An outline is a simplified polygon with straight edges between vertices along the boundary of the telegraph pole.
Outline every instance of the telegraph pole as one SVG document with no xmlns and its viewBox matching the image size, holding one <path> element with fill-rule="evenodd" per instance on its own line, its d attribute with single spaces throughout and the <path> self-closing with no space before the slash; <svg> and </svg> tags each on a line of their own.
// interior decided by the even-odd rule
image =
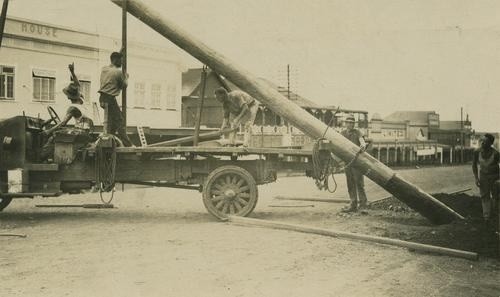
<svg viewBox="0 0 500 297">
<path fill-rule="evenodd" d="M 126 78 L 127 72 L 127 0 L 123 0 L 122 11 L 122 67 L 122 73 Z M 126 130 L 127 124 L 127 86 L 124 86 L 122 90 L 122 114 L 125 128 Z"/>
<path fill-rule="evenodd" d="M 0 48 L 2 43 L 3 37 L 4 28 L 6 20 L 8 5 L 8 0 L 4 0 L 3 2 L 2 9 L 0 17 Z"/>
<path fill-rule="evenodd" d="M 291 65 L 287 64 L 287 96 L 289 100 L 291 99 L 290 94 L 290 66 Z"/>
<path fill-rule="evenodd" d="M 462 163 L 466 163 L 464 161 L 464 137 L 463 133 L 464 128 L 463 115 L 463 107 L 461 107 L 461 125 L 460 134 L 461 144 L 460 142 L 461 148 L 461 159 Z"/>
</svg>

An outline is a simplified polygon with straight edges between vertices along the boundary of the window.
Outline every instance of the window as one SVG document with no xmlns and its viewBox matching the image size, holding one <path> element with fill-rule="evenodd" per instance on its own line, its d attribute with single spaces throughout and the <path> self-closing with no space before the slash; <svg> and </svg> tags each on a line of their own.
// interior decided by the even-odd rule
<svg viewBox="0 0 500 297">
<path fill-rule="evenodd" d="M 161 108 L 161 84 L 152 84 L 151 87 L 151 108 Z"/>
<path fill-rule="evenodd" d="M 14 98 L 14 67 L 0 66 L 0 99 L 4 99 L 13 100 Z"/>
<path fill-rule="evenodd" d="M 34 69 L 33 72 L 33 97 L 34 101 L 41 102 L 55 102 L 55 72 L 46 70 Z"/>
<path fill-rule="evenodd" d="M 91 82 L 89 81 L 84 81 L 80 80 L 80 91 L 82 95 L 83 93 L 84 99 L 84 103 L 90 103 L 90 98 Z"/>
<path fill-rule="evenodd" d="M 84 103 L 89 104 L 91 100 L 91 77 L 92 76 L 84 74 L 78 73 L 76 75 L 80 83 L 80 91 L 81 93 L 84 97 Z M 71 76 L 70 79 L 72 80 Z"/>
<path fill-rule="evenodd" d="M 145 83 L 141 82 L 136 82 L 134 86 L 134 97 L 135 107 L 144 107 L 145 101 Z"/>
<path fill-rule="evenodd" d="M 169 109 L 176 110 L 177 106 L 176 105 L 176 85 L 174 84 L 169 84 L 167 88 L 167 109 Z"/>
</svg>

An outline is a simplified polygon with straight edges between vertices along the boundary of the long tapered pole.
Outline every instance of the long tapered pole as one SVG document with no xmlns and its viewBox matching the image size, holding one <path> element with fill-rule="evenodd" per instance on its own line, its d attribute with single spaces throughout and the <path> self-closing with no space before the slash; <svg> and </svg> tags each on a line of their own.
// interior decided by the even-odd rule
<svg viewBox="0 0 500 297">
<path fill-rule="evenodd" d="M 329 128 L 322 122 L 266 84 L 244 69 L 195 38 L 173 23 L 161 16 L 158 11 L 149 7 L 138 0 L 128 0 L 127 11 L 157 32 L 215 71 L 234 83 L 240 88 L 264 104 L 274 112 L 286 119 L 309 136 L 318 139 L 324 137 L 332 143 L 332 152 L 346 162 L 352 162 L 353 166 L 386 190 L 434 223 L 444 223 L 456 218 L 464 219 L 462 216 L 419 188 L 400 177 L 389 168 L 367 153 L 359 153 L 360 148 L 335 131 Z M 116 4 L 122 7 L 122 0 L 110 0 Z"/>
</svg>

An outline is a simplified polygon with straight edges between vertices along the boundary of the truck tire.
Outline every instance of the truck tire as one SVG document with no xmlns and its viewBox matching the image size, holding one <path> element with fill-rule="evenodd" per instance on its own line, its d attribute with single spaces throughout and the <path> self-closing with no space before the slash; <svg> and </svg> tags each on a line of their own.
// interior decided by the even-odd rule
<svg viewBox="0 0 500 297">
<path fill-rule="evenodd" d="M 242 216 L 246 216 L 251 213 L 257 204 L 258 196 L 258 190 L 254 177 L 246 170 L 237 166 L 228 165 L 219 167 L 212 171 L 206 178 L 203 189 L 203 201 L 206 208 L 211 214 L 220 219 L 224 219 L 229 215 Z"/>
</svg>

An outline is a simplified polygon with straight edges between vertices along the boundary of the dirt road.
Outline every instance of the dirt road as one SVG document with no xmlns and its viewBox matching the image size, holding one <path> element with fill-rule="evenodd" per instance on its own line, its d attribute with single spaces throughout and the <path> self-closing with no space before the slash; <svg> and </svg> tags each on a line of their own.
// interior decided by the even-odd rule
<svg viewBox="0 0 500 297">
<path fill-rule="evenodd" d="M 297 296 L 499 296 L 499 265 L 497 260 L 485 258 L 475 261 L 415 253 L 399 248 L 283 231 L 235 226 L 217 221 L 206 212 L 199 193 L 181 190 L 136 188 L 119 193 L 113 202 L 119 208 L 102 210 L 82 209 L 52 209 L 34 208 L 35 204 L 56 203 L 98 203 L 98 194 L 81 195 L 59 198 L 14 201 L 0 216 L 0 226 L 3 232 L 28 234 L 27 238 L 0 237 L 0 296 Z M 252 217 L 379 235 L 395 235 L 391 230 L 398 230 L 400 238 L 412 240 L 416 233 L 404 230 L 417 230 L 431 235 L 441 229 L 431 225 L 416 214 L 410 215 L 403 220 L 397 220 L 391 212 L 371 211 L 366 215 L 343 216 L 338 214 L 341 204 L 287 202 L 272 200 L 275 195 L 346 198 L 344 177 L 338 176 L 339 188 L 335 194 L 320 193 L 315 189 L 312 181 L 302 177 L 281 178 L 277 183 L 260 187 L 260 201 Z M 467 187 L 470 182 L 469 167 L 403 171 L 403 174 L 431 192 L 438 192 L 429 188 L 453 190 Z M 370 199 L 382 198 L 385 193 L 368 183 Z M 304 207 L 270 207 L 269 205 L 293 205 Z"/>
</svg>

